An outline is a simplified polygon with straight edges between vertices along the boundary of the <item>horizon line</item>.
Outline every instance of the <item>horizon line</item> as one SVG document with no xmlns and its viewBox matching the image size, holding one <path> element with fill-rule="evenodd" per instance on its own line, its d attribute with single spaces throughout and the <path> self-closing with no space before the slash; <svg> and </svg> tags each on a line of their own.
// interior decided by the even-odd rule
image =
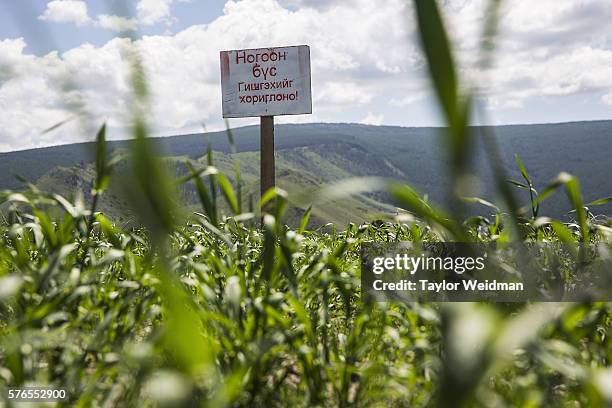
<svg viewBox="0 0 612 408">
<path fill-rule="evenodd" d="M 371 127 L 388 127 L 408 129 L 443 129 L 449 126 L 411 126 L 387 124 L 381 124 L 379 125 L 354 122 L 307 122 L 305 123 L 285 123 L 275 124 L 275 127 L 282 126 L 297 126 L 320 125 L 345 125 Z M 612 122 L 612 118 L 609 119 L 571 120 L 559 122 L 543 122 L 521 123 L 491 124 L 472 124 L 467 126 L 471 128 L 478 127 L 492 127 L 499 128 L 504 127 L 561 125 L 565 125 L 583 123 L 608 122 Z M 95 143 L 95 140 L 66 143 L 62 143 L 44 146 L 4 151 L 0 151 L 0 155 L 21 152 L 67 146 L 88 144 Z M 191 133 L 182 133 L 162 135 L 152 135 L 148 138 L 155 139 L 170 139 L 168 138 L 211 134 L 225 132 L 227 130 L 214 130 L 212 131 L 206 131 Z M 229 129 L 234 130 L 260 126 L 257 124 L 230 127 Z M 107 139 L 107 143 L 112 142 L 126 142 L 132 140 L 132 138 L 121 138 L 119 139 Z"/>
</svg>

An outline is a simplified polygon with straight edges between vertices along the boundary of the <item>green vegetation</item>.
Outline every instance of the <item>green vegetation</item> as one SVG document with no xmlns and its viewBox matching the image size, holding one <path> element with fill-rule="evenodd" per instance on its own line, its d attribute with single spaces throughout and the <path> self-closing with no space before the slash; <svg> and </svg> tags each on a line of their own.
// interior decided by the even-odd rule
<svg viewBox="0 0 612 408">
<path fill-rule="evenodd" d="M 602 302 L 523 304 L 492 304 L 362 303 L 359 299 L 359 245 L 363 242 L 423 241 L 532 242 L 599 243 L 610 249 L 611 225 L 595 218 L 585 208 L 578 179 L 563 172 L 543 189 L 535 189 L 526 165 L 519 160 L 519 177 L 510 184 L 503 168 L 494 166 L 494 183 L 503 198 L 495 205 L 476 197 L 464 198 L 461 188 L 474 147 L 467 124 L 468 101 L 455 78 L 450 52 L 435 2 L 417 1 L 417 14 L 434 84 L 450 128 L 443 145 L 449 154 L 452 211 L 437 208 L 408 185 L 381 178 L 348 179 L 321 188 L 310 200 L 340 200 L 353 194 L 383 190 L 408 212 L 386 222 L 316 230 L 308 227 L 310 211 L 303 212 L 297 229 L 284 226 L 285 213 L 305 199 L 298 191 L 289 195 L 281 189 L 269 191 L 251 210 L 242 187 L 241 168 L 225 160 L 225 173 L 218 170 L 212 153 L 188 164 L 188 172 L 173 180 L 148 136 L 141 112 L 134 111 L 134 140 L 127 160 L 117 160 L 107 149 L 104 126 L 98 134 L 95 166 L 88 170 L 92 188 L 90 200 L 48 194 L 32 185 L 28 191 L 1 193 L 7 211 L 0 227 L 0 386 L 43 384 L 67 388 L 71 399 L 65 406 L 483 406 L 603 406 L 612 402 L 609 331 L 612 325 L 611 304 Z M 138 228 L 122 228 L 98 209 L 112 189 L 123 190 Z M 564 190 L 575 211 L 570 224 L 543 217 L 539 205 Z M 198 199 L 199 211 L 190 213 L 180 206 L 179 187 L 192 183 Z M 469 217 L 464 201 L 475 202 L 493 211 L 489 217 Z M 135 60 L 135 93 L 144 101 L 147 94 Z M 265 215 L 260 229 L 258 207 L 272 201 L 274 213 Z M 581 250 L 573 260 L 578 274 L 586 259 Z M 586 204 L 591 207 L 611 202 L 606 198 Z M 514 195 L 523 192 L 526 206 Z"/>
<path fill-rule="evenodd" d="M 60 197 L 32 191 L 4 196 L 13 206 L 12 221 L 1 228 L 0 265 L 2 333 L 1 380 L 5 385 L 48 384 L 67 387 L 72 397 L 69 405 L 139 405 L 143 402 L 167 406 L 290 405 L 366 406 L 379 404 L 403 406 L 442 405 L 456 407 L 459 401 L 516 405 L 564 405 L 574 401 L 583 406 L 602 404 L 609 386 L 611 349 L 608 334 L 612 321 L 609 304 L 546 304 L 527 306 L 460 304 L 362 304 L 359 300 L 359 244 L 364 241 L 433 240 L 459 233 L 483 241 L 503 239 L 506 229 L 493 221 L 485 231 L 440 220 L 443 227 L 432 228 L 438 214 L 402 186 L 393 187 L 408 207 L 419 203 L 431 225 L 424 222 L 351 225 L 344 231 L 323 232 L 287 229 L 280 222 L 286 201 L 283 194 L 275 194 L 277 217 L 267 216 L 264 230 L 253 228 L 253 214 L 240 214 L 219 220 L 212 194 L 219 179 L 208 176 L 212 189 L 200 179 L 203 215 L 181 221 L 155 213 L 160 209 L 179 216 L 162 185 L 142 177 L 133 205 L 146 198 L 151 206 L 137 205 L 150 232 L 120 230 L 103 215 Z M 539 226 L 532 220 L 521 225 L 529 230 L 526 240 L 579 240 L 584 232 L 570 231 L 566 225 Z M 95 191 L 102 193 L 107 182 L 108 163 L 101 157 L 97 164 Z M 604 240 L 610 229 L 583 219 L 591 240 Z M 153 171 L 151 166 L 143 152 L 133 152 L 143 175 Z M 225 200 L 235 202 L 235 190 L 224 187 Z M 201 167 L 204 173 L 215 174 L 213 168 Z"/>
<path fill-rule="evenodd" d="M 329 144 L 317 146 L 300 147 L 279 152 L 277 162 L 277 170 L 278 186 L 290 194 L 316 190 L 318 186 L 349 177 L 369 175 L 392 175 L 392 169 L 387 166 L 380 166 L 363 151 L 345 144 Z M 352 222 L 364 222 L 368 214 L 385 213 L 394 213 L 395 207 L 385 203 L 378 197 L 371 193 L 346 198 L 342 203 L 324 204 L 316 207 L 310 221 L 310 226 L 319 226 L 331 222 L 339 226 Z M 233 175 L 235 161 L 240 162 L 243 193 L 243 204 L 246 208 L 250 200 L 259 201 L 259 154 L 255 152 L 226 153 L 213 152 L 215 166 L 222 174 Z M 95 167 L 93 163 L 82 166 L 66 167 L 56 167 L 41 177 L 34 183 L 40 190 L 70 196 L 92 183 L 95 177 Z M 101 199 L 99 209 L 121 225 L 132 225 L 134 217 L 123 191 L 119 188 L 112 187 Z M 189 173 L 185 163 L 197 168 L 207 165 L 207 155 L 193 159 L 186 156 L 164 157 L 179 178 Z M 191 209 L 199 208 L 199 201 L 197 189 L 193 183 L 187 183 L 181 187 L 181 204 Z M 301 215 L 309 205 L 304 205 L 290 209 L 284 220 L 290 225 L 298 227 Z M 116 152 L 119 157 L 124 157 L 116 167 L 116 177 L 128 176 L 129 151 L 124 150 Z M 87 203 L 91 200 L 87 193 L 84 198 Z M 199 149 L 203 150 L 204 138 Z M 361 163 L 360 169 L 355 168 Z M 221 203 L 224 209 L 229 209 Z"/>
<path fill-rule="evenodd" d="M 402 180 L 427 195 L 431 201 L 444 204 L 451 188 L 440 136 L 442 129 L 428 128 L 408 128 L 346 124 L 277 125 L 276 134 L 278 186 L 290 193 L 324 185 L 348 177 L 382 176 Z M 522 178 L 513 156 L 517 153 L 528 168 L 536 188 L 541 188 L 562 169 L 582 179 L 582 192 L 587 202 L 612 193 L 608 155 L 612 131 L 612 121 L 557 124 L 505 126 L 493 128 L 498 140 L 508 176 L 514 179 Z M 95 145 L 91 143 L 60 146 L 18 152 L 0 153 L 0 189 L 22 190 L 24 184 L 14 175 L 20 175 L 44 191 L 70 196 L 78 190 L 85 190 L 85 201 L 89 199 L 87 189 L 94 177 L 93 163 Z M 181 163 L 188 157 L 196 167 L 206 162 L 205 151 L 209 142 L 214 152 L 215 166 L 228 175 L 233 174 L 233 158 L 241 163 L 245 203 L 251 191 L 255 202 L 259 197 L 259 136 L 257 126 L 233 129 L 237 154 L 232 154 L 225 132 L 150 139 L 151 143 L 178 164 L 179 172 L 187 171 Z M 394 203 L 387 194 L 356 195 L 341 205 L 315 204 L 311 225 L 316 226 L 332 222 L 342 229 L 349 221 L 358 222 L 368 220 L 371 213 L 394 213 Z M 480 133 L 475 131 L 474 154 L 470 163 L 472 170 L 481 180 L 480 187 L 470 194 L 495 202 L 497 194 Z M 112 188 L 102 200 L 100 210 L 121 225 L 132 216 L 120 193 Z M 565 214 L 573 208 L 564 195 L 556 195 L 542 203 L 542 214 L 568 220 Z M 129 152 L 131 143 L 124 141 L 108 142 L 110 153 Z M 198 205 L 197 194 L 193 186 L 186 186 L 185 205 Z M 598 207 L 596 213 L 612 216 L 612 203 Z M 299 214 L 289 213 L 286 220 L 289 225 L 298 226 Z M 470 210 L 475 214 L 482 214 L 482 207 L 474 206 Z M 521 204 L 528 204 L 528 195 L 520 195 Z M 120 178 L 122 171 L 119 167 L 114 173 Z M 311 204 L 306 202 L 302 211 Z"/>
</svg>

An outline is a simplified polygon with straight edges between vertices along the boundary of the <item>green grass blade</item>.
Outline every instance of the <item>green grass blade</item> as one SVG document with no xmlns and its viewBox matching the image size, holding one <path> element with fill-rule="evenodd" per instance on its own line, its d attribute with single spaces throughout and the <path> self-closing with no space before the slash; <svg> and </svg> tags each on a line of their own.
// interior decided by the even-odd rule
<svg viewBox="0 0 612 408">
<path fill-rule="evenodd" d="M 434 208 L 424 201 L 414 189 L 406 185 L 395 184 L 391 186 L 390 191 L 392 195 L 406 207 L 406 209 L 412 212 L 417 216 L 427 221 L 438 225 L 442 227 L 456 240 L 460 242 L 467 242 L 470 240 L 468 235 L 458 222 L 441 210 Z"/>
<path fill-rule="evenodd" d="M 96 164 L 96 180 L 94 186 L 94 190 L 95 194 L 101 194 L 106 188 L 110 179 L 110 169 L 108 163 L 108 154 L 106 140 L 106 124 L 103 124 L 98 133 L 96 139 L 96 156 L 95 160 Z"/>
<path fill-rule="evenodd" d="M 233 188 L 231 184 L 225 175 L 219 173 L 218 178 L 219 185 L 224 196 L 230 208 L 234 215 L 238 214 L 240 213 L 237 199 Z"/>
<path fill-rule="evenodd" d="M 312 212 L 312 206 L 309 206 L 302 217 L 301 216 L 300 224 L 298 230 L 299 233 L 303 233 L 306 229 L 310 219 L 310 216 Z"/>
<path fill-rule="evenodd" d="M 585 205 L 589 206 L 595 206 L 604 205 L 612 202 L 612 197 L 605 197 L 607 198 L 598 199 L 590 202 Z"/>
<path fill-rule="evenodd" d="M 225 118 L 226 133 L 227 135 L 231 153 L 232 153 L 234 166 L 234 171 L 236 187 L 236 195 L 237 199 L 238 209 L 237 213 L 242 213 L 242 204 L 242 187 L 241 170 L 239 161 L 236 157 L 237 151 L 232 131 L 229 125 L 229 121 Z"/>
<path fill-rule="evenodd" d="M 451 127 L 457 126 L 459 113 L 458 108 L 458 86 L 454 63 L 449 42 L 436 1 L 426 0 L 414 0 L 421 43 L 422 47 L 427 59 L 430 75 L 442 109 Z"/>
<path fill-rule="evenodd" d="M 206 214 L 214 226 L 217 226 L 216 214 L 214 210 L 212 201 L 208 190 L 202 180 L 193 167 L 193 166 L 188 160 L 185 163 L 189 170 L 194 181 L 200 202 Z"/>
<path fill-rule="evenodd" d="M 515 160 L 519 167 L 521 174 L 525 180 L 526 180 L 528 185 L 530 186 L 533 184 L 531 179 L 518 154 L 515 154 Z"/>
</svg>

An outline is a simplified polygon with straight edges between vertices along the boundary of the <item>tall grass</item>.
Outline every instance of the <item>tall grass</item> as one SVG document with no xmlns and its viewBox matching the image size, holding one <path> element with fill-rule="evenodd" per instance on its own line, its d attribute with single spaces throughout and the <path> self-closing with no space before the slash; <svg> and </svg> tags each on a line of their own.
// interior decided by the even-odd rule
<svg viewBox="0 0 612 408">
<path fill-rule="evenodd" d="M 253 212 L 243 212 L 239 165 L 235 169 L 236 188 L 214 166 L 213 152 L 208 151 L 207 165 L 198 169 L 189 163 L 188 175 L 173 181 L 147 137 L 144 70 L 135 58 L 133 85 L 139 104 L 134 110 L 134 138 L 130 154 L 131 176 L 122 181 L 112 176 L 115 160 L 106 150 L 104 125 L 97 135 L 96 178 L 90 207 L 79 200 L 41 192 L 33 186 L 28 191 L 1 193 L 9 209 L 0 229 L 0 383 L 2 387 L 41 384 L 67 388 L 71 399 L 59 406 L 445 406 L 601 406 L 611 402 L 610 304 L 599 302 L 519 305 L 400 303 L 361 303 L 359 246 L 362 242 L 439 241 L 599 242 L 609 249 L 610 227 L 595 222 L 583 202 L 576 177 L 563 173 L 538 193 L 524 165 L 517 159 L 524 180 L 513 184 L 530 192 L 528 209 L 519 208 L 512 185 L 499 168 L 496 180 L 505 202 L 493 204 L 473 196 L 469 200 L 486 205 L 492 215 L 466 219 L 459 206 L 455 212 L 444 212 L 405 183 L 377 179 L 351 180 L 322 188 L 318 197 L 337 197 L 364 189 L 385 188 L 413 217 L 375 224 L 349 225 L 344 230 L 307 229 L 310 209 L 304 215 L 298 231 L 283 225 L 284 213 L 294 199 L 278 188 L 267 192 Z M 435 90 L 449 127 L 444 143 L 452 160 L 449 172 L 455 187 L 450 195 L 455 203 L 466 199 L 460 190 L 473 148 L 468 120 L 473 101 L 460 86 L 445 29 L 435 1 L 415 0 L 415 9 L 421 40 Z M 140 228 L 120 228 L 97 209 L 97 202 L 111 182 L 124 186 Z M 537 205 L 563 187 L 575 208 L 575 222 L 565 223 L 540 216 Z M 191 182 L 195 184 L 202 210 L 187 215 L 178 204 L 176 187 Z M 257 208 L 274 201 L 274 214 L 267 214 L 259 228 Z M 220 199 L 230 211 L 223 215 Z M 586 258 L 576 260 L 576 272 Z"/>
</svg>

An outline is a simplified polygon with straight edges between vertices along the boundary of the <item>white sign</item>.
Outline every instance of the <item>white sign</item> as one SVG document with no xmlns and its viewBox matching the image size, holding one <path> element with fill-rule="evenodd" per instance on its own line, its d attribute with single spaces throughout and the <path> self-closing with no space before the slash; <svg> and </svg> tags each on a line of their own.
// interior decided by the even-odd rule
<svg viewBox="0 0 612 408">
<path fill-rule="evenodd" d="M 236 117 L 269 116 L 312 113 L 310 63 L 310 50 L 307 45 L 299 46 L 225 51 L 220 52 L 221 67 L 222 99 L 223 117 L 229 118 Z"/>
</svg>

